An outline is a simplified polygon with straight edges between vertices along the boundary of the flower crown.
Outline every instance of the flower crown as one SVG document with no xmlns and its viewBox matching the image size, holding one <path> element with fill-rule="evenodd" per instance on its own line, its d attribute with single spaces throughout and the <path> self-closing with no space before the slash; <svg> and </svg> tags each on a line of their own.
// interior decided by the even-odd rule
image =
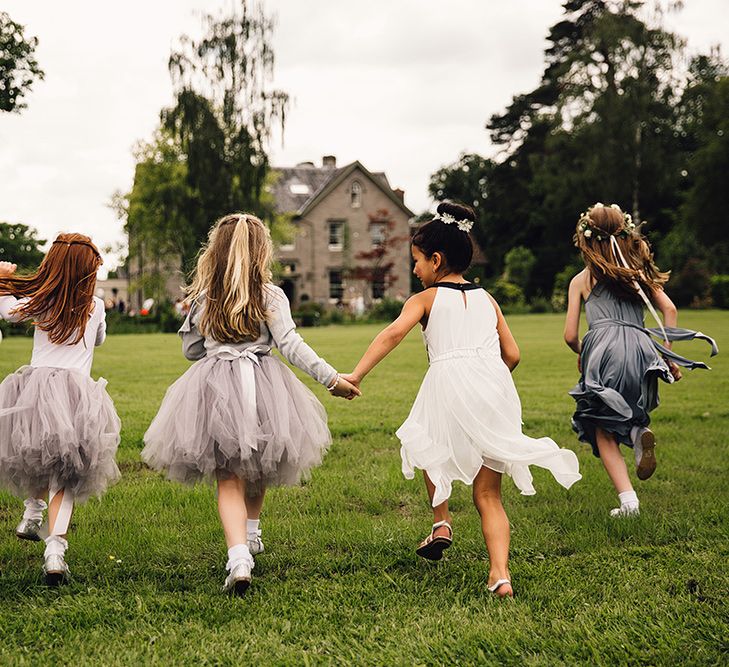
<svg viewBox="0 0 729 667">
<path fill-rule="evenodd" d="M 473 221 L 468 219 L 456 219 L 453 215 L 446 213 L 437 213 L 433 219 L 434 221 L 439 220 L 445 224 L 456 224 L 459 229 L 460 230 L 466 233 L 470 232 L 473 225 Z"/>
<path fill-rule="evenodd" d="M 599 241 L 607 240 L 611 236 L 626 238 L 632 234 L 635 230 L 636 226 L 630 214 L 623 212 L 619 205 L 613 203 L 609 207 L 619 212 L 623 216 L 624 222 L 624 226 L 619 230 L 612 234 L 595 227 L 590 216 L 591 211 L 597 207 L 604 207 L 605 205 L 600 202 L 598 202 L 582 213 L 578 221 L 578 230 L 585 238 L 589 239 L 593 237 Z"/>
</svg>

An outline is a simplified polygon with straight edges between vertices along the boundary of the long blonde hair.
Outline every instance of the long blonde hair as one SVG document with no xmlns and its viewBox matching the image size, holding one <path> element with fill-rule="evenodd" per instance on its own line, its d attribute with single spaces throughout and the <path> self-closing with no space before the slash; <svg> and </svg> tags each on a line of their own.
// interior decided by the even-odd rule
<svg viewBox="0 0 729 667">
<path fill-rule="evenodd" d="M 627 216 L 616 205 L 610 206 L 596 204 L 585 213 L 578 222 L 574 240 L 576 247 L 580 250 L 587 269 L 595 280 L 603 283 L 615 294 L 625 298 L 638 300 L 640 297 L 634 285 L 635 280 L 650 291 L 662 288 L 668 279 L 670 272 L 661 272 L 653 261 L 653 254 L 648 242 Z M 617 259 L 612 245 L 615 241 L 629 267 L 623 266 Z"/>
<path fill-rule="evenodd" d="M 32 319 L 36 327 L 46 332 L 50 341 L 55 344 L 76 344 L 82 339 L 94 304 L 93 300 L 97 272 L 102 263 L 100 253 L 89 237 L 78 233 L 62 233 L 55 239 L 36 272 L 26 276 L 12 276 L 0 279 L 0 295 L 12 295 L 20 298 L 27 297 L 27 301 L 13 311 L 24 319 Z"/>
<path fill-rule="evenodd" d="M 251 214 L 237 213 L 224 216 L 215 223 L 209 234 L 208 243 L 201 249 L 191 283 L 187 289 L 187 301 L 191 303 L 204 295 L 205 305 L 198 326 L 202 334 L 223 343 L 231 343 L 258 338 L 265 315 L 265 287 L 272 279 L 271 267 L 273 256 L 273 248 L 269 230 L 261 220 Z"/>
</svg>

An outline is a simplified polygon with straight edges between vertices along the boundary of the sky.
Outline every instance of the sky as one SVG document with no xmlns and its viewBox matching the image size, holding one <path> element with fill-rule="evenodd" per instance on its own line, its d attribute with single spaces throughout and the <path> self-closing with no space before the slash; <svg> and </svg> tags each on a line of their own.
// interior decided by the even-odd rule
<svg viewBox="0 0 729 667">
<path fill-rule="evenodd" d="M 286 91 L 292 99 L 284 134 L 273 137 L 269 150 L 274 166 L 290 166 L 305 160 L 320 165 L 322 155 L 334 154 L 340 166 L 357 159 L 372 171 L 385 171 L 392 186 L 405 189 L 405 202 L 416 214 L 433 206 L 426 190 L 432 173 L 467 152 L 495 155 L 484 126 L 490 115 L 504 109 L 514 95 L 534 89 L 540 78 L 548 28 L 561 16 L 561 0 L 439 0 L 369 0 L 365 3 L 337 0 L 263 0 L 264 9 L 278 18 L 273 43 L 276 60 L 273 87 Z M 43 239 L 65 230 L 90 234 L 100 247 L 123 244 L 123 224 L 107 205 L 114 191 L 129 191 L 134 171 L 133 147 L 137 141 L 149 139 L 158 124 L 160 109 L 172 103 L 172 88 L 167 68 L 169 53 L 181 34 L 199 34 L 202 13 L 229 6 L 233 0 L 126 0 L 122 4 L 85 0 L 4 0 L 2 9 L 40 40 L 36 56 L 46 75 L 27 98 L 28 107 L 19 114 L 0 113 L 0 221 L 25 223 L 37 229 Z M 717 43 L 729 48 L 729 23 L 726 19 L 727 0 L 685 0 L 683 12 L 667 17 L 669 26 L 687 38 L 689 53 L 704 52 Z M 119 251 L 106 254 L 106 268 L 115 266 Z"/>
</svg>

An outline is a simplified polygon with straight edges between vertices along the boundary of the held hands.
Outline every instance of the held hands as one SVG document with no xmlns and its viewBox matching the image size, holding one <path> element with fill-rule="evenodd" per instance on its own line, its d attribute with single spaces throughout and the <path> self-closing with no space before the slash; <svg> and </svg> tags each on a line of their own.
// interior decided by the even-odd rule
<svg viewBox="0 0 729 667">
<path fill-rule="evenodd" d="M 0 278 L 10 277 L 14 274 L 17 268 L 17 265 L 13 263 L 5 261 L 0 261 Z"/>
<path fill-rule="evenodd" d="M 361 390 L 347 379 L 347 376 L 341 374 L 337 376 L 334 386 L 328 389 L 333 396 L 340 397 L 350 400 L 354 399 L 356 397 L 361 396 Z"/>
</svg>

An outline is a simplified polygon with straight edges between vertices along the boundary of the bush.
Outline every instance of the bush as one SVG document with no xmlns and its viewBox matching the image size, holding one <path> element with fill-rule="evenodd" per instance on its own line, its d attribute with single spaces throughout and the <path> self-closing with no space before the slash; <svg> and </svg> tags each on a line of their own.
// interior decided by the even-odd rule
<svg viewBox="0 0 729 667">
<path fill-rule="evenodd" d="M 13 323 L 0 319 L 0 331 L 3 337 L 14 336 L 33 336 L 33 328 L 31 324 L 27 322 Z"/>
<path fill-rule="evenodd" d="M 293 313 L 293 317 L 298 326 L 319 326 L 322 322 L 322 317 L 325 311 L 324 306 L 312 301 L 309 301 L 302 303 L 299 309 Z"/>
<path fill-rule="evenodd" d="M 529 304 L 530 308 L 530 312 L 535 313 L 543 313 L 554 312 L 550 301 L 543 297 L 536 297 Z"/>
<path fill-rule="evenodd" d="M 366 317 L 370 322 L 392 322 L 399 316 L 403 306 L 403 302 L 394 299 L 384 298 L 371 308 Z"/>
<path fill-rule="evenodd" d="M 551 309 L 556 312 L 561 312 L 565 311 L 567 307 L 569 282 L 582 270 L 580 266 L 569 264 L 560 272 L 556 274 L 551 297 Z"/>
<path fill-rule="evenodd" d="M 666 290 L 678 307 L 704 307 L 708 305 L 711 297 L 711 277 L 705 262 L 696 258 L 690 258 L 679 272 L 672 274 Z"/>
<path fill-rule="evenodd" d="M 499 278 L 487 288 L 488 291 L 499 304 L 501 307 L 516 306 L 522 306 L 525 302 L 523 289 L 518 285 L 509 281 L 504 278 Z"/>
<path fill-rule="evenodd" d="M 729 308 L 729 275 L 725 274 L 713 275 L 710 281 L 712 301 L 714 306 L 720 308 L 725 309 Z"/>
</svg>

